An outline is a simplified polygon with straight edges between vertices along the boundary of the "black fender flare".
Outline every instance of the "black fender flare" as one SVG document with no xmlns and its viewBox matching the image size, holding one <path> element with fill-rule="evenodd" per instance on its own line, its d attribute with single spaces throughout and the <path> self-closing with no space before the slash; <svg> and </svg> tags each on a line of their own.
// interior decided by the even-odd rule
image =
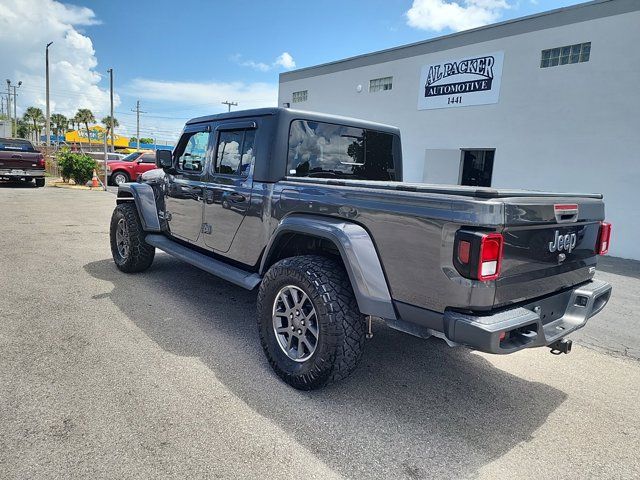
<svg viewBox="0 0 640 480">
<path fill-rule="evenodd" d="M 361 313 L 386 319 L 393 319 L 397 318 L 382 266 L 374 244 L 368 232 L 361 226 L 355 223 L 336 218 L 301 214 L 294 214 L 286 217 L 281 221 L 271 237 L 263 255 L 259 272 L 263 276 L 275 247 L 283 234 L 288 233 L 299 233 L 326 239 L 334 243 L 339 251 L 347 272 Z"/>
<path fill-rule="evenodd" d="M 119 185 L 116 204 L 134 201 L 142 224 L 143 230 L 151 232 L 160 232 L 161 228 L 156 205 L 153 189 L 150 185 L 143 183 L 127 183 Z"/>
</svg>

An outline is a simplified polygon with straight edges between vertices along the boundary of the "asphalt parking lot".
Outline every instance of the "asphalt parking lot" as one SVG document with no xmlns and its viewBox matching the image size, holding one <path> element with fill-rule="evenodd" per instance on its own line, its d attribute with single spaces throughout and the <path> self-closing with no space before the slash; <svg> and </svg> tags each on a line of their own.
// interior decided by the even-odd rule
<svg viewBox="0 0 640 480">
<path fill-rule="evenodd" d="M 108 224 L 115 198 L 112 193 L 0 185 L 0 477 L 4 479 L 68 478 L 452 478 L 637 478 L 640 474 L 640 336 L 636 312 L 640 309 L 640 262 L 604 258 L 598 276 L 614 284 L 613 297 L 607 309 L 578 334 L 571 355 L 552 356 L 547 349 L 525 351 L 509 356 L 492 356 L 446 346 L 441 340 L 418 340 L 376 324 L 360 368 L 348 380 L 318 392 L 297 392 L 278 380 L 267 365 L 257 338 L 254 313 L 255 293 L 245 291 L 160 253 L 151 269 L 139 275 L 122 275 L 112 264 L 108 241 Z"/>
</svg>

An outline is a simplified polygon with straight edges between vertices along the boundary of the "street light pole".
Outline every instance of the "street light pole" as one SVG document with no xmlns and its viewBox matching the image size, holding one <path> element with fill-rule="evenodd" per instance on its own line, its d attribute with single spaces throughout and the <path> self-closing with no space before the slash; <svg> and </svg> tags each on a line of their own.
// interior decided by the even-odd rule
<svg viewBox="0 0 640 480">
<path fill-rule="evenodd" d="M 49 42 L 46 46 L 46 122 L 45 126 L 46 144 L 47 150 L 50 146 L 50 95 L 49 72 L 49 48 L 54 42 Z"/>
</svg>

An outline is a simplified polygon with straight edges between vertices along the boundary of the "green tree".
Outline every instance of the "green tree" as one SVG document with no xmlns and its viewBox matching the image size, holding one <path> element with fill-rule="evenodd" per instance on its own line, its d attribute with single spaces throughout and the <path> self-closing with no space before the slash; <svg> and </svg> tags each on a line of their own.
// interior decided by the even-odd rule
<svg viewBox="0 0 640 480">
<path fill-rule="evenodd" d="M 66 132 L 69 124 L 69 120 L 62 114 L 55 113 L 51 115 L 51 120 L 53 132 L 56 137 L 58 137 L 62 131 L 62 133 Z"/>
<path fill-rule="evenodd" d="M 92 113 L 90 109 L 83 108 L 78 110 L 75 117 L 77 122 L 84 125 L 89 143 L 89 146 L 91 146 L 91 140 L 89 128 L 89 123 L 95 123 L 96 121 L 94 114 Z"/>
<path fill-rule="evenodd" d="M 153 144 L 155 140 L 149 137 L 141 137 L 140 139 L 140 143 L 149 144 Z"/>
<path fill-rule="evenodd" d="M 22 119 L 19 119 L 17 123 L 17 136 L 21 138 L 27 139 L 29 137 L 30 129 L 30 124 L 26 121 Z"/>
<path fill-rule="evenodd" d="M 102 118 L 101 122 L 105 127 L 108 131 L 110 131 L 111 125 L 111 116 L 107 116 L 103 118 Z M 113 121 L 113 125 L 114 129 L 119 126 L 119 122 L 118 121 L 114 116 Z"/>
<path fill-rule="evenodd" d="M 41 129 L 42 129 L 42 125 L 45 119 L 43 113 L 41 109 L 36 107 L 28 107 L 24 113 L 23 118 L 26 122 L 30 122 L 33 126 L 32 132 L 35 132 L 36 138 L 36 142 L 39 138 Z"/>
</svg>

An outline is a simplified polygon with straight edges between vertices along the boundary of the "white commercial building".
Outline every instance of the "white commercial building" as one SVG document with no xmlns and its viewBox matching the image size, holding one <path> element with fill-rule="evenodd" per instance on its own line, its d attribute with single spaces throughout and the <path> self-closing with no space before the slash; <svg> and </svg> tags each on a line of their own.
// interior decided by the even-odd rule
<svg viewBox="0 0 640 480">
<path fill-rule="evenodd" d="M 400 127 L 402 133 L 405 181 L 478 185 L 557 191 L 600 192 L 605 195 L 607 219 L 614 224 L 611 254 L 640 260 L 640 0 L 598 0 L 387 50 L 280 74 L 279 106 L 359 117 Z"/>
</svg>

